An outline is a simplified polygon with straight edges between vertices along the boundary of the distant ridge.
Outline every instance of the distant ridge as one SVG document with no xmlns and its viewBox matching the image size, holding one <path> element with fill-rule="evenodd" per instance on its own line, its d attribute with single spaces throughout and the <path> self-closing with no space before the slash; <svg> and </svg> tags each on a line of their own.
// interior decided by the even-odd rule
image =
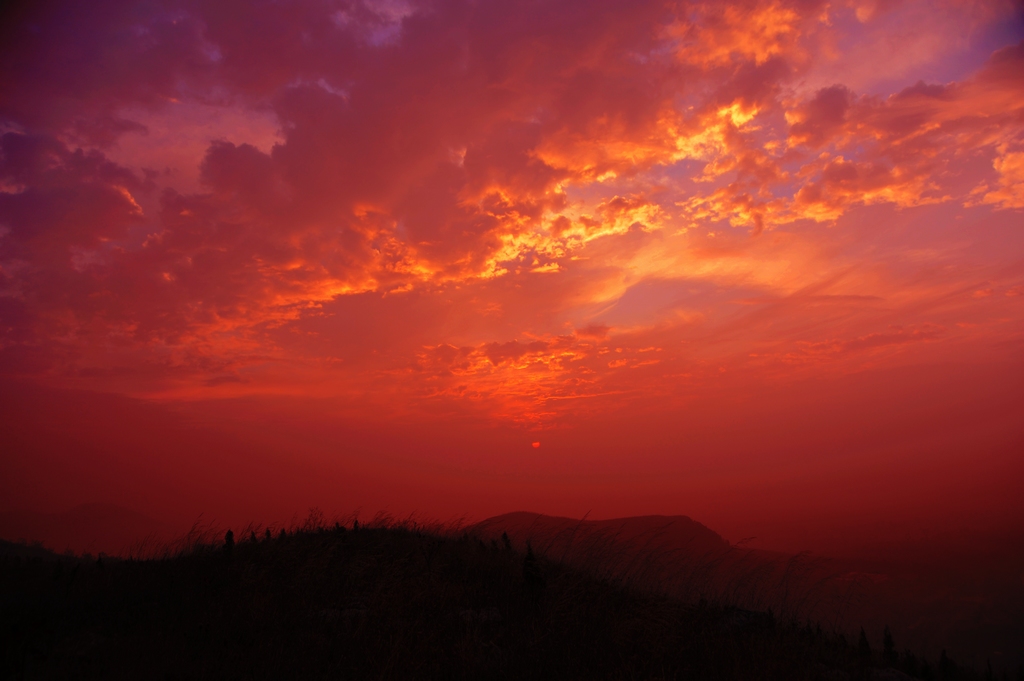
<svg viewBox="0 0 1024 681">
<path fill-rule="evenodd" d="M 69 550 L 76 553 L 91 552 L 96 553 L 103 552 L 115 555 L 130 549 L 134 544 L 147 540 L 165 540 L 169 537 L 168 529 L 161 523 L 141 513 L 128 508 L 110 504 L 91 503 L 78 505 L 66 511 L 53 513 L 16 510 L 0 511 L 0 538 L 15 542 L 39 543 L 59 553 Z"/>
<path fill-rule="evenodd" d="M 726 553 L 731 547 L 728 541 L 704 525 L 686 516 L 651 515 L 601 520 L 580 520 L 528 512 L 513 512 L 486 519 L 473 526 L 470 530 L 484 538 L 498 538 L 505 532 L 516 545 L 524 545 L 528 539 L 533 547 L 550 555 L 564 554 L 576 546 L 582 549 L 611 544 L 632 553 L 638 551 L 694 557 Z"/>
</svg>

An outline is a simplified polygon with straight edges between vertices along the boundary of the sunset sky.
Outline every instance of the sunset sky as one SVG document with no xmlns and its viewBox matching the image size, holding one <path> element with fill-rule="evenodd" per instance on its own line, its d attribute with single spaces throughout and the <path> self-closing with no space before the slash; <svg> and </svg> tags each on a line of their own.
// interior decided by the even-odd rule
<svg viewBox="0 0 1024 681">
<path fill-rule="evenodd" d="M 969 526 L 997 528 L 1024 526 L 1024 9 L 1010 0 L 743 1 L 447 0 L 110 1 L 9 3 L 0 21 L 0 401 L 3 405 L 0 507 L 54 513 L 88 502 L 119 505 L 185 529 L 199 514 L 222 523 L 284 521 L 316 504 L 326 511 L 478 518 L 518 509 L 599 518 L 650 513 L 691 515 L 734 541 L 754 535 L 774 546 L 827 545 L 848 533 L 893 536 Z"/>
</svg>

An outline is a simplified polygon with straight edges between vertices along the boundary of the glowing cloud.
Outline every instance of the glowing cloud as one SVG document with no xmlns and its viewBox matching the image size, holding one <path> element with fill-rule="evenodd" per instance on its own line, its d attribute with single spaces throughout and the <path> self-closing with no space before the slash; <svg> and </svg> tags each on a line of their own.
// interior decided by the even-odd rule
<svg viewBox="0 0 1024 681">
<path fill-rule="evenodd" d="M 1018 362 L 1024 330 L 1024 79 L 1020 10 L 1011 2 L 825 2 L 817 0 L 492 2 L 347 0 L 259 3 L 170 1 L 159 3 L 23 3 L 4 16 L 0 49 L 0 371 L 4 380 L 182 403 L 288 399 L 334 400 L 327 422 L 418 423 L 455 422 L 551 433 L 617 418 L 628 424 L 685 413 L 715 396 L 723 419 L 744 412 L 738 402 L 811 379 L 838 382 L 863 374 L 974 360 Z M 546 457 L 558 442 L 544 435 Z"/>
</svg>

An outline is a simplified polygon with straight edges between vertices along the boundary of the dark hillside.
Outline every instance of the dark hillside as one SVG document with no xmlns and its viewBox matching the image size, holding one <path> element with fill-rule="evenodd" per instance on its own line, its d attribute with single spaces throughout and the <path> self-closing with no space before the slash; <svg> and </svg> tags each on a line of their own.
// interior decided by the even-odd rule
<svg viewBox="0 0 1024 681">
<path fill-rule="evenodd" d="M 577 520 L 525 512 L 516 512 L 487 519 L 472 527 L 472 531 L 488 539 L 507 535 L 515 547 L 524 550 L 528 541 L 534 550 L 557 562 L 623 583 L 641 591 L 666 595 L 690 602 L 703 599 L 746 609 L 766 611 L 771 609 L 785 617 L 831 619 L 836 609 L 846 598 L 848 589 L 835 583 L 819 563 L 803 555 L 794 555 L 734 546 L 714 531 L 686 516 L 646 516 L 601 520 Z"/>
<path fill-rule="evenodd" d="M 5 679 L 604 679 L 901 679 L 893 669 L 880 676 L 884 661 L 878 651 L 860 650 L 816 626 L 782 620 L 770 614 L 648 596 L 507 546 L 501 540 L 485 541 L 467 534 L 382 525 L 352 529 L 307 525 L 304 530 L 285 533 L 248 532 L 230 543 L 194 544 L 178 555 L 154 560 L 80 559 L 9 554 L 0 559 L 0 674 Z M 945 678 L 976 678 L 947 664 Z"/>
<path fill-rule="evenodd" d="M 938 658 L 943 650 L 980 668 L 991 662 L 996 670 L 1019 670 L 1024 662 L 1024 549 L 1019 537 L 936 536 L 928 543 L 892 543 L 865 548 L 861 555 L 811 556 L 729 545 L 719 534 L 686 516 L 648 516 L 594 521 L 546 516 L 535 513 L 519 512 L 488 518 L 472 528 L 487 539 L 507 534 L 515 547 L 524 549 L 528 540 L 535 551 L 577 569 L 615 579 L 643 592 L 665 594 L 692 603 L 704 599 L 750 610 L 771 610 L 785 618 L 818 621 L 855 639 L 863 626 L 869 633 L 869 644 L 880 647 L 886 626 L 901 644 Z"/>
</svg>

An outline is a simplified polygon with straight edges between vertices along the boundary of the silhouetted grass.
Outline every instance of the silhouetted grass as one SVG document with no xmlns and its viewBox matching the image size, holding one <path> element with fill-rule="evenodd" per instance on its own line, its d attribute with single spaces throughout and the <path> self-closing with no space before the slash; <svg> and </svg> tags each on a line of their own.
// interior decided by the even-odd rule
<svg viewBox="0 0 1024 681">
<path fill-rule="evenodd" d="M 705 598 L 692 603 L 568 561 L 564 564 L 497 540 L 483 541 L 455 526 L 426 526 L 380 517 L 353 530 L 350 523 L 329 524 L 315 511 L 303 525 L 283 531 L 251 526 L 236 533 L 228 547 L 222 534 L 197 526 L 181 542 L 142 559 L 87 559 L 25 553 L 0 559 L 0 672 L 4 678 L 31 679 L 750 679 L 881 679 L 882 651 L 862 651 L 839 635 L 790 617 L 728 605 Z M 982 678 L 947 661 L 929 667 L 930 678 Z M 655 579 L 637 565 L 628 575 Z M 901 656 L 887 661 L 905 668 Z"/>
</svg>

